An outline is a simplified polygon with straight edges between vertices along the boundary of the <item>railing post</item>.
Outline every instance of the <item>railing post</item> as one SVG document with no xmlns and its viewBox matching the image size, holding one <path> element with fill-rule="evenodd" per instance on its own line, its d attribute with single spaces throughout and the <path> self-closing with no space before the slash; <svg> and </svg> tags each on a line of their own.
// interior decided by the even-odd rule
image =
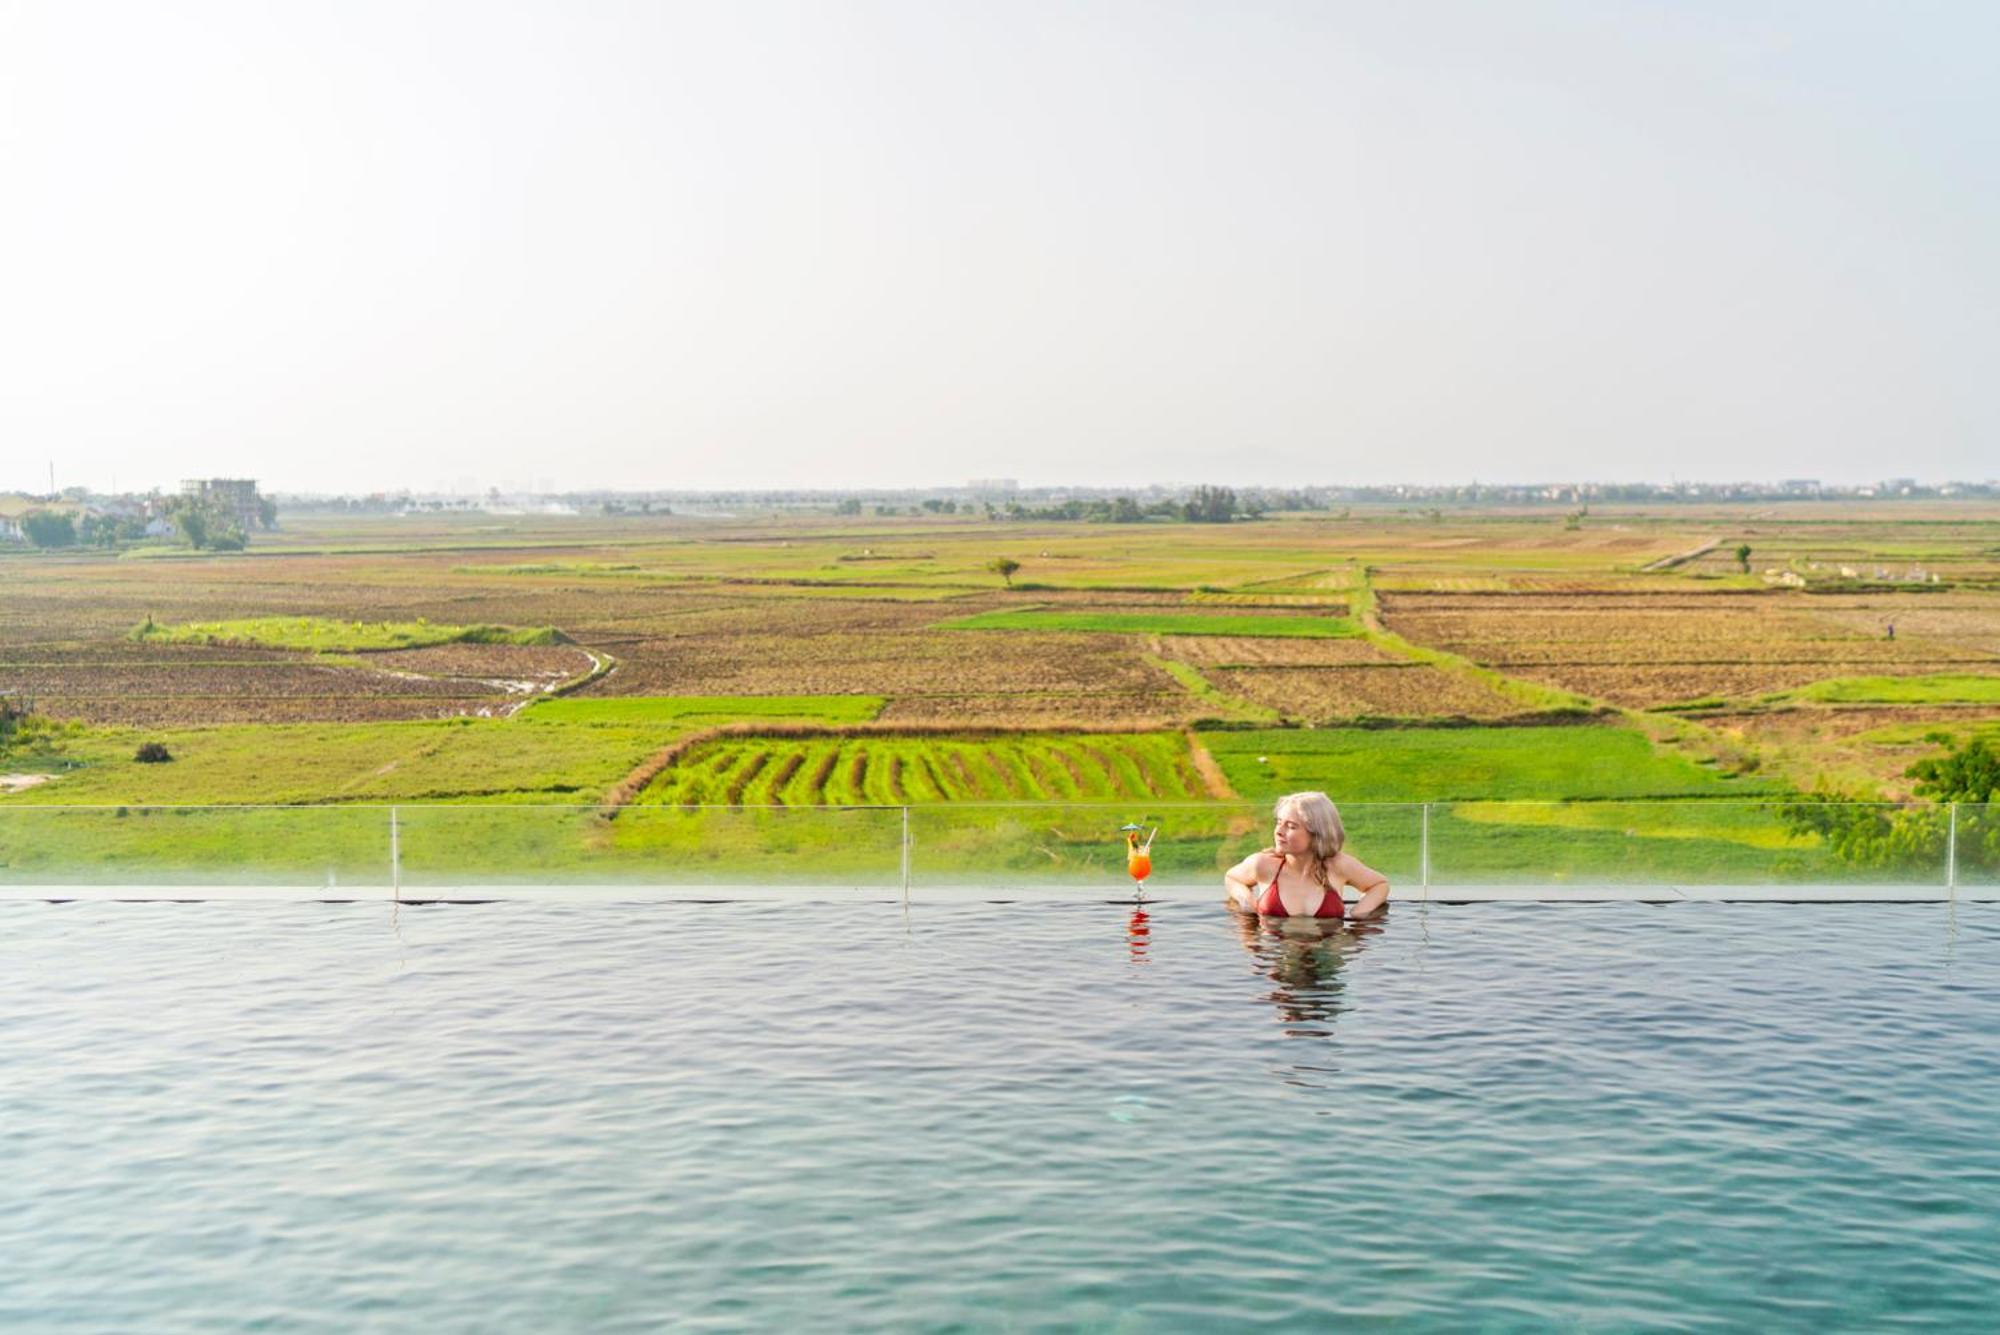
<svg viewBox="0 0 2000 1335">
<path fill-rule="evenodd" d="M 911 887 L 911 856 L 910 809 L 905 804 L 901 809 L 901 874 L 903 899 L 907 906 Z"/>
<path fill-rule="evenodd" d="M 1425 801 L 1422 805 L 1421 820 L 1420 862 L 1423 899 L 1427 901 L 1431 878 L 1430 836 L 1431 830 L 1431 803 Z"/>
<path fill-rule="evenodd" d="M 1947 889 L 1949 898 L 1955 899 L 1956 881 L 1956 850 L 1958 819 L 1958 802 L 1949 803 L 1947 854 Z"/>
<path fill-rule="evenodd" d="M 392 897 L 395 901 L 400 902 L 400 880 L 399 809 L 393 805 L 390 810 L 390 846 L 392 881 Z"/>
</svg>

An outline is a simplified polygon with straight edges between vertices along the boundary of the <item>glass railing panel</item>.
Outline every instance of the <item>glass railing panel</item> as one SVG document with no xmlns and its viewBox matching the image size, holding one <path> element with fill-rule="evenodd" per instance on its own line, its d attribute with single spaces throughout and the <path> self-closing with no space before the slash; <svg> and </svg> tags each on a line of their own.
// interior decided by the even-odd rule
<svg viewBox="0 0 2000 1335">
<path fill-rule="evenodd" d="M 303 890 L 383 890 L 392 883 L 387 809 L 379 807 L 126 807 L 23 806 L 0 807 L 0 885 L 11 889 L 41 886 L 220 887 L 264 886 Z"/>
<path fill-rule="evenodd" d="M 1458 802 L 1433 804 L 1431 822 L 1431 877 L 1433 886 L 1623 886 L 1942 887 L 1946 876 L 1946 811 L 1938 806 L 1888 803 L 1692 801 Z"/>
<path fill-rule="evenodd" d="M 1980 804 L 1962 803 L 1957 805 L 1954 835 L 1954 872 L 1958 887 L 1980 890 L 2000 889 L 2000 804 Z"/>
<path fill-rule="evenodd" d="M 903 816 L 900 808 L 627 806 L 622 808 L 452 805 L 397 808 L 400 884 L 407 889 L 475 885 L 511 886 L 620 885 L 755 887 L 783 886 L 874 887 L 901 890 Z"/>
<path fill-rule="evenodd" d="M 1156 827 L 1149 891 L 1218 894 L 1222 871 L 1271 841 L 1271 813 L 1264 804 L 1098 805 L 1049 803 L 857 807 L 730 807 L 635 805 L 619 809 L 509 805 L 266 807 L 0 806 L 0 886 L 271 887 L 315 892 L 491 886 L 712 886 L 721 889 L 808 887 L 900 890 L 907 872 L 911 888 L 1029 889 L 1118 898 L 1130 891 L 1121 825 Z M 2000 889 L 2000 807 L 1928 804 L 1705 801 L 1491 802 L 1343 805 L 1349 852 L 1389 875 L 1399 900 L 1431 890 L 1550 887 L 1555 898 L 1593 887 L 1817 887 L 1834 893 Z"/>
<path fill-rule="evenodd" d="M 1268 806 L 1224 803 L 1173 805 L 967 804 L 910 807 L 911 877 L 913 888 L 1035 886 L 1117 897 L 1132 890 L 1122 826 L 1134 822 L 1154 831 L 1148 892 L 1212 892 L 1220 896 L 1222 873 L 1251 853 L 1272 844 L 1272 819 Z M 1415 885 L 1421 868 L 1422 808 L 1417 804 L 1354 804 L 1341 807 L 1351 852 L 1403 885 Z"/>
</svg>

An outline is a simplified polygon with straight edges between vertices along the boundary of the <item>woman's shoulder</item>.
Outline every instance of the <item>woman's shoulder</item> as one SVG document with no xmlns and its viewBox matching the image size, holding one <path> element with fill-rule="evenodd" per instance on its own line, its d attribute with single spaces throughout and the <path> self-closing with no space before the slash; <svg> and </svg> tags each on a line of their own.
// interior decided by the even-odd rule
<svg viewBox="0 0 2000 1335">
<path fill-rule="evenodd" d="M 1251 867 L 1260 882 L 1270 880 L 1283 866 L 1283 858 L 1271 849 L 1264 849 L 1254 853 L 1244 860 Z"/>
</svg>

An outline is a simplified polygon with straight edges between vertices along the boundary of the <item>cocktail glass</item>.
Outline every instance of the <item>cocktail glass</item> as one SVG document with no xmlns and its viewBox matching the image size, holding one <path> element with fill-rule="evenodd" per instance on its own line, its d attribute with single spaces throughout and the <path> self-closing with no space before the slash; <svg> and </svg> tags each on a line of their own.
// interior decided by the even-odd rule
<svg viewBox="0 0 2000 1335">
<path fill-rule="evenodd" d="M 1157 831 L 1157 827 L 1146 833 L 1142 844 L 1140 837 L 1143 827 L 1135 824 L 1129 824 L 1121 828 L 1128 844 L 1127 861 L 1127 872 L 1135 883 L 1135 900 L 1143 900 L 1144 883 L 1150 875 L 1152 868 L 1150 848 Z"/>
</svg>

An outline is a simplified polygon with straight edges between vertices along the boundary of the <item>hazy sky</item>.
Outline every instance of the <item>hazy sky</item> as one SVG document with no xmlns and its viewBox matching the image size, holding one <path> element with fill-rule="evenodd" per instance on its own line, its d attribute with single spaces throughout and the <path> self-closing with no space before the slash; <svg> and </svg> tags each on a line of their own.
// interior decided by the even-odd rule
<svg viewBox="0 0 2000 1335">
<path fill-rule="evenodd" d="M 1365 3 L 518 3 L 0 1 L 0 488 L 74 484 L 144 486 L 192 475 L 253 475 L 279 491 L 527 482 L 632 487 L 919 485 L 1001 474 L 1040 484 L 1949 476 L 2000 475 L 2000 4 L 1369 0 Z"/>
</svg>

